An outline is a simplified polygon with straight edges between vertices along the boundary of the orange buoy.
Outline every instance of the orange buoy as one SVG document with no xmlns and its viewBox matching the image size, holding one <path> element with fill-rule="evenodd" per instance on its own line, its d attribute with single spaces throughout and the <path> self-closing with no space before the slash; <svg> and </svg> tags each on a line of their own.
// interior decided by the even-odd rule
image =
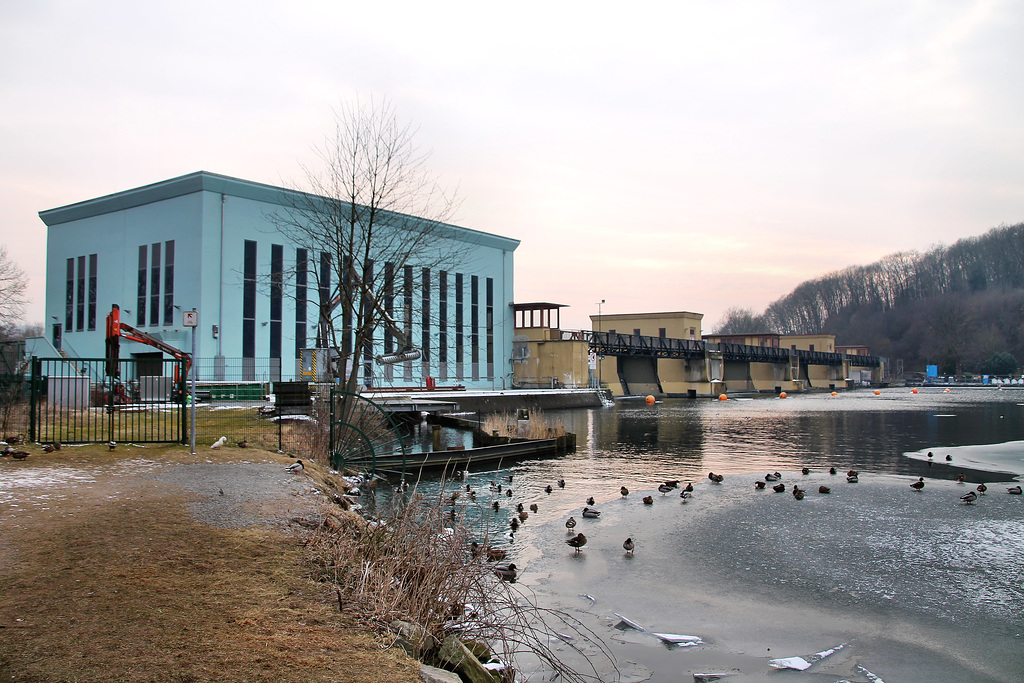
<svg viewBox="0 0 1024 683">
<path fill-rule="evenodd" d="M 914 388 L 916 389 L 912 389 L 912 393 L 915 394 L 919 393 L 918 392 L 918 389 Z"/>
<path fill-rule="evenodd" d="M 782 399 L 788 398 L 787 397 L 787 393 L 784 391 L 779 394 L 779 398 Z"/>
<path fill-rule="evenodd" d="M 876 395 L 880 395 L 881 391 L 876 389 L 875 391 L 874 389 L 874 394 Z"/>
<path fill-rule="evenodd" d="M 831 392 L 831 396 L 836 396 L 839 394 L 836 391 L 832 391 L 834 392 Z"/>
<path fill-rule="evenodd" d="M 719 401 L 726 401 L 727 399 L 727 395 L 723 393 L 724 394 L 720 394 L 718 398 Z"/>
<path fill-rule="evenodd" d="M 655 402 L 655 397 L 652 395 L 647 395 L 645 400 L 647 404 L 654 404 Z"/>
<path fill-rule="evenodd" d="M 949 388 L 945 388 L 947 389 L 944 389 L 944 393 L 951 393 L 951 390 Z"/>
</svg>

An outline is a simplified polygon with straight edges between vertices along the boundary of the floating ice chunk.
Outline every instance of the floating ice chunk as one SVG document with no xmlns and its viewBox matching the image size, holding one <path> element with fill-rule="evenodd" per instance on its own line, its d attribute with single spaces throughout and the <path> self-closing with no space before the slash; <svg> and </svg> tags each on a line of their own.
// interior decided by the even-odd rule
<svg viewBox="0 0 1024 683">
<path fill-rule="evenodd" d="M 722 678 L 733 676 L 736 674 L 730 673 L 694 673 L 693 676 L 695 683 L 700 683 L 716 681 Z"/>
<path fill-rule="evenodd" d="M 635 622 L 622 615 L 617 613 L 612 613 L 622 621 L 619 623 L 625 624 L 627 627 L 643 632 L 647 630 Z"/>
<path fill-rule="evenodd" d="M 884 683 L 884 681 L 876 675 L 875 675 L 865 668 L 857 664 L 856 670 L 861 673 L 873 683 Z"/>
<path fill-rule="evenodd" d="M 653 635 L 666 643 L 687 646 L 702 644 L 703 642 L 699 636 L 685 635 L 662 633 L 653 633 Z"/>
<path fill-rule="evenodd" d="M 790 657 L 788 658 L 773 659 L 769 661 L 769 665 L 778 669 L 793 669 L 802 671 L 808 669 L 812 664 L 802 657 Z"/>
<path fill-rule="evenodd" d="M 578 594 L 578 597 L 585 599 L 591 602 L 592 603 L 596 603 L 596 598 L 593 596 L 589 594 Z"/>
</svg>

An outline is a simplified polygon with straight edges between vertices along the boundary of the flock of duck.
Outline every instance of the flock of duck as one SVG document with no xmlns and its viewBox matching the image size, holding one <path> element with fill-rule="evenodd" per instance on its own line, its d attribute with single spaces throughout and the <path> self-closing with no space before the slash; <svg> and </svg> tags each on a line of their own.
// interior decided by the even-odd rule
<svg viewBox="0 0 1024 683">
<path fill-rule="evenodd" d="M 571 515 L 564 524 L 569 537 L 563 542 L 577 553 L 581 552 L 589 540 L 584 533 L 576 531 L 577 519 Z M 663 497 L 677 489 L 682 503 L 687 503 L 694 491 L 693 482 L 686 482 L 683 486 L 679 480 L 668 480 L 658 485 L 657 490 Z M 769 483 L 775 493 L 784 493 L 788 487 L 780 481 L 784 476 L 776 470 L 753 482 L 755 490 L 765 490 Z M 489 561 L 498 561 L 507 558 L 507 551 L 472 542 L 471 550 L 474 557 L 482 557 Z M 519 515 L 509 518 L 509 530 L 505 535 L 506 540 L 512 542 L 521 522 L 525 522 L 529 516 L 521 502 L 516 507 Z M 494 567 L 493 572 L 500 580 L 514 582 L 518 574 L 518 569 L 514 563 Z M 975 489 L 959 497 L 964 504 L 970 505 L 989 490 L 985 483 L 979 483 Z M 600 517 L 601 512 L 595 508 L 596 500 L 591 495 L 580 513 L 583 518 L 595 519 Z M 513 496 L 513 487 L 491 482 L 491 493 L 504 493 L 508 498 Z M 789 490 L 796 500 L 802 500 L 808 492 L 795 482 Z M 845 480 L 852 485 L 859 482 L 859 471 L 850 470 L 845 473 Z M 632 555 L 636 544 L 630 536 L 621 544 L 627 555 Z M 725 475 L 709 472 L 707 478 L 711 484 L 722 484 Z M 925 487 L 924 478 L 920 477 L 909 486 L 920 493 Z M 1016 485 L 1006 489 L 1009 495 L 1022 495 L 1022 486 Z M 819 495 L 831 494 L 832 488 L 821 484 L 817 489 Z M 642 499 L 643 505 L 654 505 L 654 496 L 645 494 Z M 471 500 L 476 501 L 476 493 L 467 483 L 465 490 Z M 622 498 L 627 498 L 632 492 L 624 484 L 619 491 Z M 462 492 L 456 491 L 449 498 L 453 507 Z M 955 478 L 960 485 L 965 483 L 966 475 L 962 473 Z M 496 512 L 500 510 L 500 503 L 495 499 L 490 506 Z M 811 475 L 812 469 L 805 467 L 800 471 L 804 475 Z M 830 475 L 840 474 L 834 466 L 828 469 Z M 558 488 L 565 488 L 564 478 L 557 481 Z M 535 502 L 528 507 L 533 512 L 537 512 L 538 506 Z M 548 484 L 543 490 L 549 494 L 555 489 Z M 511 475 L 504 478 L 511 484 Z M 454 518 L 454 506 L 451 513 Z"/>
</svg>

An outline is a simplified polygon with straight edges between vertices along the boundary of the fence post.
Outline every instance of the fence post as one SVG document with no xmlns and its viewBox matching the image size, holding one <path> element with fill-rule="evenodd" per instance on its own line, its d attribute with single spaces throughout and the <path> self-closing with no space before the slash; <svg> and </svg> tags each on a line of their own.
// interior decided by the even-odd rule
<svg viewBox="0 0 1024 683">
<path fill-rule="evenodd" d="M 30 405 L 29 428 L 29 438 L 31 442 L 36 442 L 36 423 L 37 387 L 39 380 L 41 365 L 41 360 L 37 357 L 33 355 L 31 364 L 30 387 Z"/>
</svg>

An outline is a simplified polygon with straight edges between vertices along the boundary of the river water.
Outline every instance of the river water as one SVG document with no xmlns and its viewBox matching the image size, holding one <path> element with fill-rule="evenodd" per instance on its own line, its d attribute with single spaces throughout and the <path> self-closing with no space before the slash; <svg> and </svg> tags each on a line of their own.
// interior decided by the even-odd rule
<svg viewBox="0 0 1024 683">
<path fill-rule="evenodd" d="M 722 674 L 729 681 L 1024 681 L 1024 498 L 1006 491 L 1024 471 L 1024 389 L 894 389 L 823 394 L 718 400 L 619 401 L 610 407 L 547 413 L 577 434 L 578 452 L 561 458 L 518 462 L 496 470 L 466 474 L 479 499 L 463 508 L 520 567 L 519 588 L 542 606 L 559 610 L 599 636 L 616 660 L 597 665 L 602 681 L 693 681 L 707 674 Z M 503 536 L 516 502 L 539 505 L 510 541 Z M 564 521 L 572 514 L 589 541 L 580 553 L 567 546 Z M 663 496 L 656 487 L 669 478 L 693 482 L 695 491 L 685 502 L 675 490 Z M 754 481 L 778 470 L 788 491 L 754 490 Z M 567 660 L 594 649 L 581 639 L 569 644 L 553 641 Z M 696 645 L 668 645 L 652 632 L 700 637 Z M 779 660 L 799 656 L 812 665 L 805 670 L 778 669 Z M 491 491 L 488 485 L 512 475 L 513 497 Z M 988 491 L 969 506 L 960 497 L 986 481 Z M 528 680 L 550 680 L 551 672 L 525 665 Z M 599 519 L 581 518 L 588 496 L 602 513 Z M 419 490 L 436 493 L 438 481 L 423 480 Z M 799 502 L 789 492 L 795 483 L 808 492 Z M 720 485 L 708 481 L 709 470 L 726 476 Z M 849 469 L 861 472 L 857 484 L 845 481 Z M 637 548 L 631 556 L 621 546 L 627 536 Z M 926 486 L 919 492 L 908 486 L 921 476 Z M 816 661 L 811 655 L 832 649 L 832 655 Z M 644 629 L 627 627 L 620 616 Z"/>
</svg>

